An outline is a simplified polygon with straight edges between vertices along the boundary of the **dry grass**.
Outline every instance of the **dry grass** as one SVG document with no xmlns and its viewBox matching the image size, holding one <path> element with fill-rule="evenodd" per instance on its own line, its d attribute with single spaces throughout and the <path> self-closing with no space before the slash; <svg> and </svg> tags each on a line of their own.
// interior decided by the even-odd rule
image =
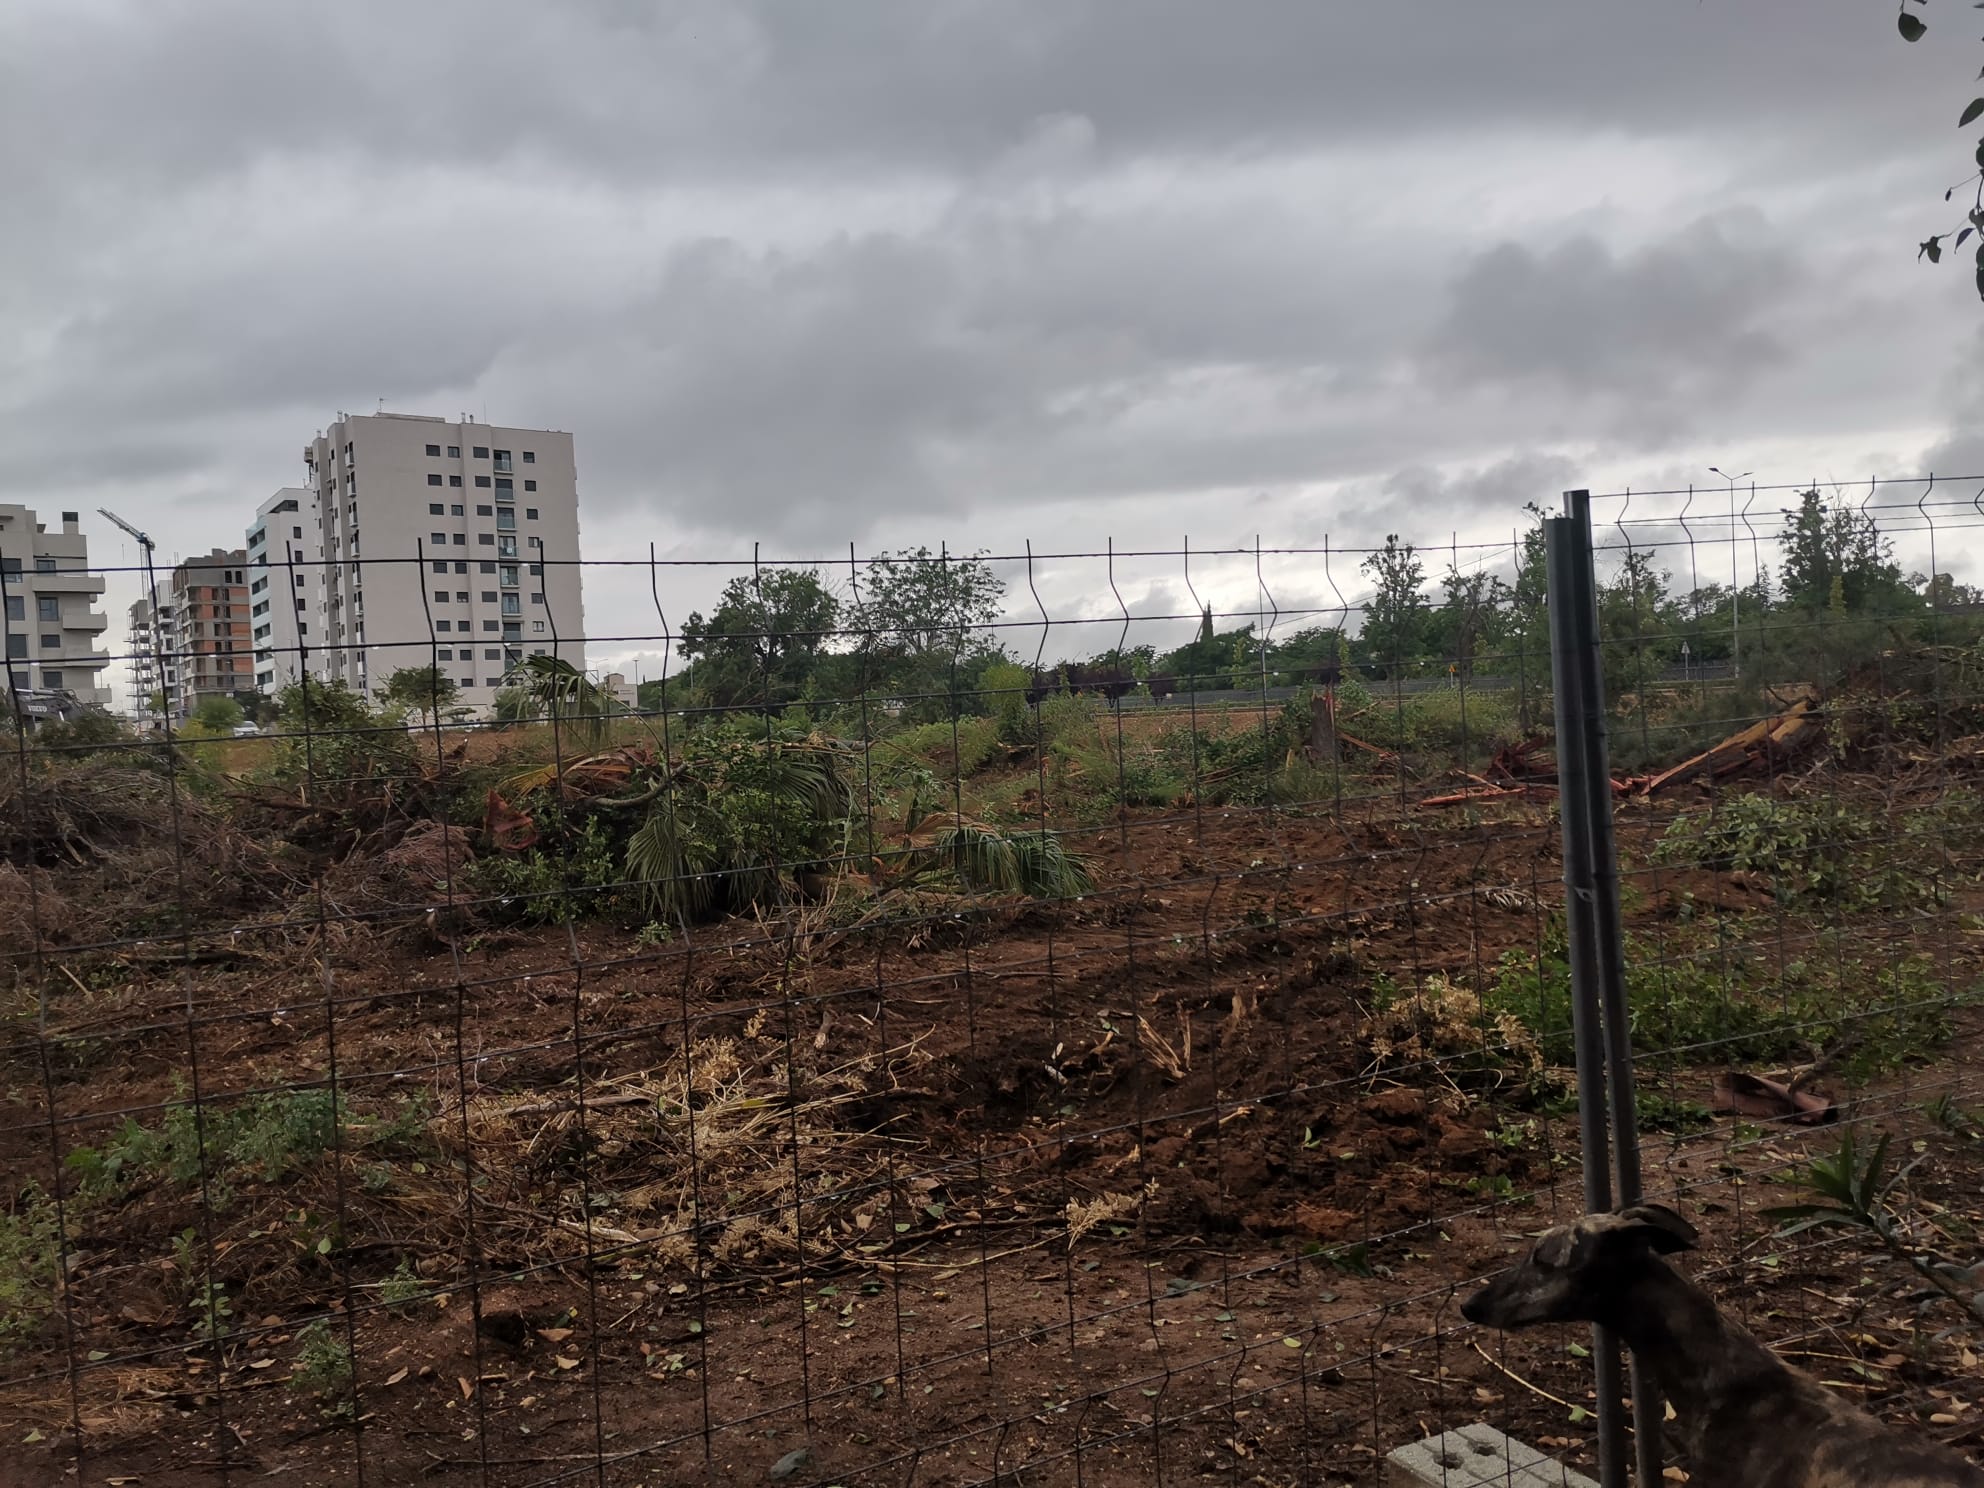
<svg viewBox="0 0 1984 1488">
<path fill-rule="evenodd" d="M 739 1036 L 705 1036 L 658 1066 L 590 1081 L 585 1098 L 545 1099 L 542 1094 L 479 1095 L 433 1122 L 435 1137 L 459 1153 L 464 1124 L 478 1173 L 509 1198 L 502 1224 L 526 1253 L 572 1253 L 575 1238 L 686 1268 L 699 1261 L 704 1271 L 782 1266 L 800 1256 L 895 1241 L 894 1215 L 909 1203 L 890 1182 L 890 1147 L 905 1155 L 919 1144 L 889 1131 L 908 1105 L 888 1098 L 928 1059 L 915 1043 L 836 1064 L 813 1065 L 811 1044 L 766 1029 L 770 1019 L 761 1012 Z"/>
</svg>

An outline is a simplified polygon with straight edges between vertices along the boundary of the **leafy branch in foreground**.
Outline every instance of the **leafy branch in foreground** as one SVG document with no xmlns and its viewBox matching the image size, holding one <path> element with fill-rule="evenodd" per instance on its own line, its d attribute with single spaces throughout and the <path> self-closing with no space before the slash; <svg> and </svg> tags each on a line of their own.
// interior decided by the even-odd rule
<svg viewBox="0 0 1984 1488">
<path fill-rule="evenodd" d="M 1984 139 L 1980 139 L 1975 152 L 1976 172 L 1945 191 L 1944 201 L 1949 202 L 1957 189 L 1976 185 L 1974 205 L 1966 215 L 1969 224 L 1956 231 L 1952 251 L 1961 248 L 1974 233 L 1979 235 L 1976 257 L 1977 288 L 1980 298 L 1984 298 Z M 1902 0 L 1896 26 L 1904 42 L 1919 42 L 1929 29 L 1926 22 L 1909 10 L 1910 3 L 1926 9 L 1927 0 Z M 1918 261 L 1926 256 L 1932 264 L 1939 262 L 1943 251 L 1942 239 L 1950 234 L 1946 232 L 1933 235 L 1918 245 Z M 1956 127 L 1968 128 L 1984 116 L 1984 95 L 1970 101 L 1960 114 Z M 1984 81 L 1984 71 L 1980 71 L 1979 78 Z"/>
<path fill-rule="evenodd" d="M 1786 1225 L 1779 1235 L 1787 1237 L 1827 1225 L 1852 1229 L 1872 1238 L 1885 1251 L 1908 1265 L 1974 1319 L 1984 1323 L 1984 1291 L 1977 1290 L 1973 1270 L 1952 1262 L 1916 1242 L 1905 1219 L 1897 1213 L 1889 1199 L 1922 1160 L 1918 1157 L 1890 1176 L 1885 1176 L 1890 1136 L 1883 1132 L 1873 1150 L 1863 1160 L 1853 1132 L 1848 1130 L 1833 1156 L 1813 1158 L 1797 1182 L 1823 1201 L 1767 1208 L 1765 1216 Z"/>
</svg>

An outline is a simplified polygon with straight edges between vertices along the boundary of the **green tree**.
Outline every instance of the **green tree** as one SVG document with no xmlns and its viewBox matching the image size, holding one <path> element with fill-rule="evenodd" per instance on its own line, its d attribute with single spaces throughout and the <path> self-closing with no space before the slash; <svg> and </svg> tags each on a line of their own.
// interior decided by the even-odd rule
<svg viewBox="0 0 1984 1488">
<path fill-rule="evenodd" d="M 1359 637 L 1361 650 L 1382 676 L 1399 676 L 1425 653 L 1427 610 L 1424 569 L 1414 547 L 1393 534 L 1387 536 L 1384 548 L 1369 555 L 1359 566 L 1376 590 L 1365 611 Z"/>
<path fill-rule="evenodd" d="M 775 569 L 731 579 L 709 617 L 693 612 L 685 625 L 681 651 L 693 666 L 694 684 L 701 695 L 720 706 L 747 704 L 783 705 L 803 695 L 816 661 L 836 632 L 841 606 L 816 569 Z"/>
<path fill-rule="evenodd" d="M 1787 524 L 1779 539 L 1783 555 L 1780 573 L 1785 604 L 1811 612 L 1837 607 L 1844 614 L 1862 614 L 1877 610 L 1886 613 L 1917 608 L 1914 596 L 1892 556 L 1892 543 L 1880 532 L 1875 519 L 1847 502 L 1829 507 L 1815 488 L 1801 493 L 1799 508 L 1786 512 Z"/>
<path fill-rule="evenodd" d="M 200 701 L 191 715 L 191 721 L 198 724 L 204 729 L 214 733 L 226 733 L 242 722 L 245 716 L 244 709 L 230 696 L 209 696 Z"/>
<path fill-rule="evenodd" d="M 1483 654 L 1489 655 L 1491 668 L 1498 671 L 1500 658 L 1496 652 L 1507 631 L 1509 590 L 1501 577 L 1484 571 L 1464 572 L 1451 560 L 1442 581 L 1443 603 L 1427 617 L 1423 632 L 1429 650 L 1453 666 L 1461 677 L 1472 677 Z"/>
<path fill-rule="evenodd" d="M 954 558 L 921 548 L 871 558 L 859 584 L 859 601 L 850 620 L 870 675 L 882 690 L 906 699 L 913 717 L 950 716 L 966 706 L 969 685 L 985 667 L 1003 658 L 1003 648 L 985 631 L 998 616 L 1006 586 L 980 554 Z"/>
<path fill-rule="evenodd" d="M 387 704 L 405 714 L 420 714 L 423 718 L 437 716 L 459 697 L 459 685 L 437 665 L 398 668 L 387 677 L 382 695 Z"/>
</svg>

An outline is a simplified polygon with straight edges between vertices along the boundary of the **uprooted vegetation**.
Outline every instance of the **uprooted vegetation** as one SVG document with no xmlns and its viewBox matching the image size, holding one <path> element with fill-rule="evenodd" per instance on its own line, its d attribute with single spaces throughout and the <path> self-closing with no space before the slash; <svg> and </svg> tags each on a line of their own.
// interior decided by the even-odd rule
<svg viewBox="0 0 1984 1488">
<path fill-rule="evenodd" d="M 866 731 L 803 710 L 747 723 L 617 720 L 601 739 L 539 728 L 468 736 L 388 727 L 370 712 L 244 745 L 207 739 L 171 764 L 154 748 L 35 760 L 24 774 L 47 808 L 17 815 L 3 840 L 11 880 L 81 913 L 43 958 L 16 956 L 7 1205 L 0 1216 L 0 1343 L 40 1369 L 74 1322 L 79 1355 L 282 1374 L 284 1389 L 247 1396 L 241 1423 L 275 1436 L 333 1422 L 460 1431 L 464 1403 L 482 1389 L 542 1399 L 549 1379 L 637 1390 L 657 1437 L 681 1424 L 669 1411 L 788 1352 L 759 1323 L 787 1300 L 835 1344 L 805 1356 L 822 1380 L 870 1399 L 853 1364 L 899 1285 L 902 1348 L 955 1350 L 963 1321 L 926 1289 L 984 1282 L 989 1331 L 1012 1333 L 1051 1270 L 1106 1290 L 1081 1306 L 1107 1309 L 1144 1296 L 1145 1260 L 1214 1244 L 1235 1273 L 1306 1255 L 1337 1290 L 1391 1282 L 1374 1273 L 1444 1265 L 1451 1216 L 1525 1200 L 1551 1181 L 1569 1149 L 1569 970 L 1560 924 L 1546 741 L 1529 750 L 1475 698 L 1339 699 L 1333 753 L 1316 750 L 1310 700 L 1119 713 L 1088 698 L 950 720 L 893 720 L 877 712 Z M 1970 756 L 1937 741 L 1947 711 L 1825 703 L 1815 723 L 1707 760 L 1695 775 L 1621 803 L 1642 1120 L 1681 1136 L 1712 1120 L 1712 1081 L 1724 1068 L 1810 1072 L 1848 1092 L 1937 1056 L 1978 976 L 1962 911 L 1977 901 Z M 183 1424 L 183 1381 L 148 1379 L 148 1430 Z M 1456 770 L 1493 775 L 1497 794 L 1444 808 Z M 472 1377 L 468 1296 L 480 1306 L 487 1381 Z M 1189 1298 L 1200 1277 L 1157 1280 L 1165 1301 Z M 898 1368 L 893 1346 L 861 1357 L 877 1379 Z M 61 1122 L 48 1144 L 41 1091 L 52 1087 Z"/>
</svg>

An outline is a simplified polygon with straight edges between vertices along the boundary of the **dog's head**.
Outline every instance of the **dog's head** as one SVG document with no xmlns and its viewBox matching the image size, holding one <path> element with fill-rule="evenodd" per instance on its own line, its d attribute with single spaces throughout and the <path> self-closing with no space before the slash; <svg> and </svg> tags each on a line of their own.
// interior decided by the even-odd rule
<svg viewBox="0 0 1984 1488">
<path fill-rule="evenodd" d="M 1699 1238 L 1694 1228 L 1674 1210 L 1657 1204 L 1638 1204 L 1610 1214 L 1594 1214 L 1546 1231 L 1536 1241 L 1528 1256 L 1464 1301 L 1461 1314 L 1476 1323 L 1509 1330 L 1556 1322 L 1595 1321 L 1650 1257 L 1694 1248 Z"/>
</svg>

